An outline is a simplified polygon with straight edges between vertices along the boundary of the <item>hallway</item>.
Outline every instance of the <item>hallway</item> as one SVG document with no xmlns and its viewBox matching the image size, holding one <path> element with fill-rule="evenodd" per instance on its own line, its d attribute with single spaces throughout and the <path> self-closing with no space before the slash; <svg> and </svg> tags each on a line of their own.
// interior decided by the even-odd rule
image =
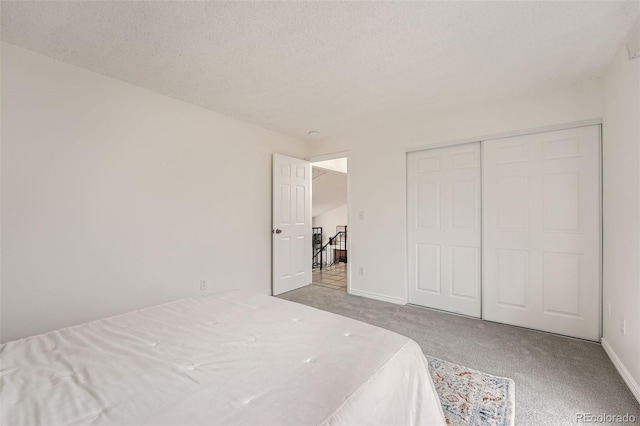
<svg viewBox="0 0 640 426">
<path fill-rule="evenodd" d="M 347 263 L 339 263 L 337 264 L 326 268 L 314 270 L 312 273 L 312 284 L 323 287 L 338 290 L 342 290 L 346 292 L 347 282 Z"/>
</svg>

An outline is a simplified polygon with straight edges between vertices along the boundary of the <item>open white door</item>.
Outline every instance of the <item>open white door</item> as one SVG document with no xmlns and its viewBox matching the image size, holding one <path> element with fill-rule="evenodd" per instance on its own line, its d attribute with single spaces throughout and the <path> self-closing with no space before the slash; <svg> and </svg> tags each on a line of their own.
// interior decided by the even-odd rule
<svg viewBox="0 0 640 426">
<path fill-rule="evenodd" d="M 272 270 L 273 296 L 302 287 L 311 283 L 311 263 L 312 259 L 311 226 L 311 164 L 306 161 L 277 154 L 273 156 L 273 225 L 272 229 L 273 243 L 273 266 Z"/>
</svg>

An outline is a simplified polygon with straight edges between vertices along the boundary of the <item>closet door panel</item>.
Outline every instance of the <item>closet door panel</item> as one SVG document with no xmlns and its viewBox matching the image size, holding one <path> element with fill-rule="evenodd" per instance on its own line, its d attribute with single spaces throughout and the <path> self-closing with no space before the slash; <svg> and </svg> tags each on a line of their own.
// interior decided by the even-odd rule
<svg viewBox="0 0 640 426">
<path fill-rule="evenodd" d="M 480 178 L 480 147 L 478 143 L 409 153 L 407 158 L 408 255 L 409 302 L 420 305 L 476 317 L 481 317 L 480 289 L 481 267 L 480 232 L 481 185 Z"/>
<path fill-rule="evenodd" d="M 600 334 L 600 246 L 599 125 L 483 142 L 483 315 L 485 319 L 598 341 Z"/>
</svg>

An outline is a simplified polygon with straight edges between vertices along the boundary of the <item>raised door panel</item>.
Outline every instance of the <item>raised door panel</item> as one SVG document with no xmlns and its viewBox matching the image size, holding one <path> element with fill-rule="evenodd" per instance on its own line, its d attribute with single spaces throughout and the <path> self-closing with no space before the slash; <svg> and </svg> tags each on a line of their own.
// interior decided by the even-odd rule
<svg viewBox="0 0 640 426">
<path fill-rule="evenodd" d="M 526 231 L 528 226 L 528 218 L 530 207 L 529 205 L 528 176 L 502 176 L 497 178 L 497 205 L 495 210 L 497 214 L 499 229 L 507 231 Z"/>
<path fill-rule="evenodd" d="M 582 310 L 580 298 L 580 293 L 585 284 L 582 274 L 583 269 L 582 264 L 583 254 L 545 252 L 543 256 L 543 296 L 543 312 L 547 314 L 576 317 L 577 318 L 582 318 Z"/>
<path fill-rule="evenodd" d="M 580 182 L 579 173 L 573 172 L 564 173 L 546 174 L 543 177 L 543 200 L 544 232 L 578 232 L 580 228 L 579 217 L 580 217 L 579 206 Z"/>
<path fill-rule="evenodd" d="M 441 293 L 441 266 L 440 245 L 416 244 L 416 286 L 419 291 L 440 295 Z"/>
<path fill-rule="evenodd" d="M 496 249 L 495 254 L 496 261 L 497 295 L 497 303 L 502 306 L 521 309 L 528 309 L 528 305 L 527 290 L 529 278 L 529 252 L 522 250 Z"/>
<path fill-rule="evenodd" d="M 452 182 L 451 217 L 451 226 L 456 229 L 479 230 L 480 204 L 480 187 L 478 179 L 463 179 L 461 180 L 456 180 Z"/>
<path fill-rule="evenodd" d="M 281 225 L 291 225 L 291 185 L 287 183 L 279 185 L 280 191 L 280 205 L 278 221 Z"/>
<path fill-rule="evenodd" d="M 440 180 L 434 181 L 418 182 L 415 197 L 416 197 L 417 221 L 417 226 L 421 228 L 427 228 L 440 229 L 440 214 L 441 210 L 440 203 Z"/>
<path fill-rule="evenodd" d="M 451 297 L 460 298 L 479 302 L 480 298 L 480 249 L 477 247 L 472 247 L 450 246 L 450 259 Z"/>
<path fill-rule="evenodd" d="M 277 250 L 280 254 L 278 261 L 279 262 L 278 275 L 278 280 L 286 280 L 291 278 L 292 265 L 291 258 L 292 250 L 291 237 L 286 236 L 276 238 Z"/>
</svg>

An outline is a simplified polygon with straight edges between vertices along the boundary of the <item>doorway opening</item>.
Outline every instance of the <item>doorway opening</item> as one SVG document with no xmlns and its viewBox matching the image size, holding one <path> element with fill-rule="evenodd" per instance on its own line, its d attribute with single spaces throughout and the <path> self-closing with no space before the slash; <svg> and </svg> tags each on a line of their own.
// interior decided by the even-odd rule
<svg viewBox="0 0 640 426">
<path fill-rule="evenodd" d="M 312 260 L 312 284 L 330 289 L 349 292 L 349 260 L 350 256 L 349 243 L 349 186 L 348 155 L 342 154 L 329 155 L 310 159 L 312 170 Z"/>
</svg>

